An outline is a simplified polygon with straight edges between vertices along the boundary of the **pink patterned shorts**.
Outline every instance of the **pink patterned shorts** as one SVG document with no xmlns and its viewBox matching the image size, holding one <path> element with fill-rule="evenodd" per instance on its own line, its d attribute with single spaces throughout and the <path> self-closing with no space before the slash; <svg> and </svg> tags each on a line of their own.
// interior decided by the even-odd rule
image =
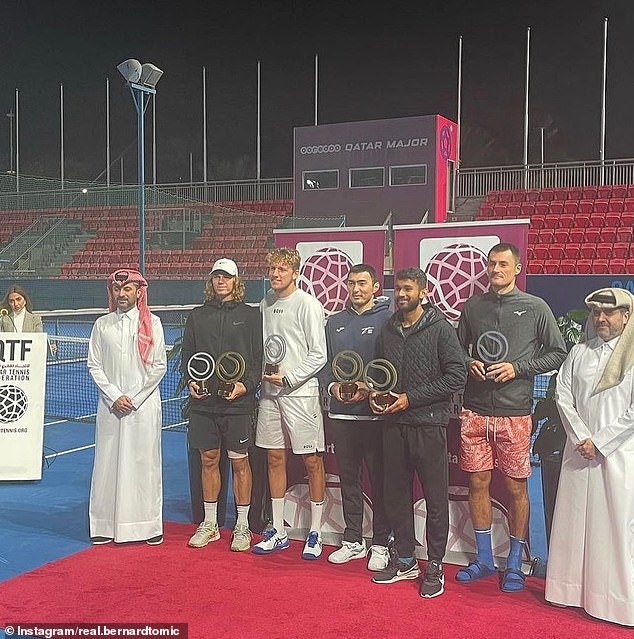
<svg viewBox="0 0 634 639">
<path fill-rule="evenodd" d="M 504 417 L 482 416 L 464 408 L 460 414 L 461 430 L 460 468 L 467 472 L 476 472 L 492 470 L 496 467 L 505 475 L 517 479 L 524 479 L 531 475 L 530 459 L 530 439 L 532 427 L 531 415 L 522 416 Z"/>
</svg>

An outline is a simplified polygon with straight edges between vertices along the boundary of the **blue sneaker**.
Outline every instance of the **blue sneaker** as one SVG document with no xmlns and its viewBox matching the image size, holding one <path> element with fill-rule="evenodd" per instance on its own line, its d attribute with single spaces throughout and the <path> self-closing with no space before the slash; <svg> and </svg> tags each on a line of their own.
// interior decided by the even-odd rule
<svg viewBox="0 0 634 639">
<path fill-rule="evenodd" d="M 263 540 L 252 547 L 252 552 L 256 554 L 268 554 L 277 551 L 289 548 L 290 543 L 287 534 L 279 534 L 275 528 L 271 528 L 264 532 Z"/>
<path fill-rule="evenodd" d="M 310 531 L 307 537 L 301 558 L 308 560 L 318 560 L 322 553 L 322 543 L 320 535 L 317 531 Z"/>
</svg>

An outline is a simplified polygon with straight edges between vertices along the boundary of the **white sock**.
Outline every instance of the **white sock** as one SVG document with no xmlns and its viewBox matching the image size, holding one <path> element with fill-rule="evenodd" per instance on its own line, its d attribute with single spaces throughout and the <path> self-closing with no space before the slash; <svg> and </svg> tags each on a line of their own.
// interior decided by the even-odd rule
<svg viewBox="0 0 634 639">
<path fill-rule="evenodd" d="M 217 501 L 210 502 L 204 501 L 204 521 L 212 524 L 217 525 Z"/>
<path fill-rule="evenodd" d="M 236 507 L 237 513 L 237 517 L 236 526 L 240 525 L 244 525 L 248 527 L 248 516 L 250 505 L 248 504 L 246 505 L 237 505 Z"/>
<path fill-rule="evenodd" d="M 316 502 L 310 501 L 311 519 L 311 523 L 310 530 L 315 532 L 321 533 L 322 517 L 324 502 Z"/>
<path fill-rule="evenodd" d="M 281 536 L 285 534 L 284 517 L 284 498 L 271 498 L 272 508 L 273 526 Z"/>
</svg>

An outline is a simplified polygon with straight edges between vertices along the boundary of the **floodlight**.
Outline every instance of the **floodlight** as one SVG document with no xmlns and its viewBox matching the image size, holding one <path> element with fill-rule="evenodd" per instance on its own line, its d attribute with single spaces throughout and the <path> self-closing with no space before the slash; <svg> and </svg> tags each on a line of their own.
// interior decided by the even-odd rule
<svg viewBox="0 0 634 639">
<path fill-rule="evenodd" d="M 117 69 L 127 82 L 137 83 L 141 77 L 142 71 L 142 65 L 137 59 L 129 59 L 117 65 Z"/>
<path fill-rule="evenodd" d="M 151 88 L 155 88 L 156 85 L 160 79 L 164 72 L 153 64 L 149 63 L 144 63 L 142 66 L 142 70 L 140 78 L 140 83 Z"/>
</svg>

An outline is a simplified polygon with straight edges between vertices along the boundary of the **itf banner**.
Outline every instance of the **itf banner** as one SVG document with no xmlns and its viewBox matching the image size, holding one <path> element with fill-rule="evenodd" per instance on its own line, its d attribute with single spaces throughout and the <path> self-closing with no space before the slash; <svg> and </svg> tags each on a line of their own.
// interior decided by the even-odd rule
<svg viewBox="0 0 634 639">
<path fill-rule="evenodd" d="M 42 466 L 45 379 L 46 371 L 47 337 L 45 333 L 12 333 L 0 333 L 0 480 L 41 480 Z"/>
</svg>

